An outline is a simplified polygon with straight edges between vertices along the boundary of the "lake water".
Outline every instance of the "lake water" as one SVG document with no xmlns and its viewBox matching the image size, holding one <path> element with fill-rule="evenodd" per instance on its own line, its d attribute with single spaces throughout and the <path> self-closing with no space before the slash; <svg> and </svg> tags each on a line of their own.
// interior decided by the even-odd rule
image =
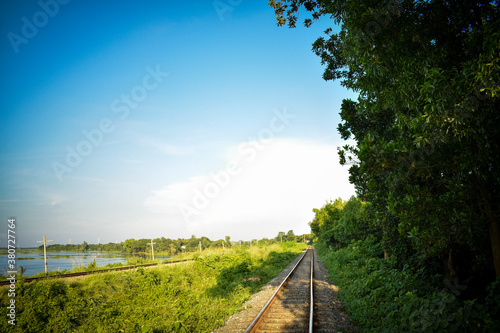
<svg viewBox="0 0 500 333">
<path fill-rule="evenodd" d="M 104 266 L 108 264 L 121 263 L 125 263 L 132 258 L 140 258 L 151 259 L 151 255 L 135 255 L 120 253 L 85 252 L 47 252 L 47 261 L 48 271 L 55 271 L 70 270 L 76 267 L 82 266 L 86 266 L 95 260 L 98 266 Z M 31 276 L 45 271 L 44 264 L 44 256 L 43 251 L 33 251 L 24 253 L 16 253 L 16 267 L 23 266 L 26 270 L 23 276 Z M 3 253 L 0 257 L 0 274 L 6 275 L 8 264 L 8 255 Z M 159 259 L 164 260 L 169 258 L 168 256 L 155 254 L 155 259 Z"/>
</svg>

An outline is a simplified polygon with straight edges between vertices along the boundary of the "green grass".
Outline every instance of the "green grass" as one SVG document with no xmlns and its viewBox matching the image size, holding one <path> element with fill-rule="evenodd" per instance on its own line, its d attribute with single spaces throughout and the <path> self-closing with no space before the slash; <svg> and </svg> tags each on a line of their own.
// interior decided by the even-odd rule
<svg viewBox="0 0 500 333">
<path fill-rule="evenodd" d="M 329 249 L 320 244 L 316 244 L 316 248 L 323 263 L 329 272 L 331 281 L 340 288 L 340 296 L 350 317 L 362 327 L 364 332 L 436 332 L 500 332 L 499 316 L 500 312 L 500 279 L 488 286 L 489 295 L 482 303 L 475 299 L 461 299 L 458 291 L 433 287 L 409 268 L 398 269 L 391 261 L 382 259 L 382 248 L 372 238 L 365 241 L 358 241 L 338 250 Z"/>
<path fill-rule="evenodd" d="M 278 244 L 265 247 L 239 248 L 206 251 L 194 256 L 195 261 L 182 264 L 92 275 L 81 279 L 40 281 L 27 284 L 18 281 L 16 288 L 16 325 L 14 329 L 7 321 L 7 306 L 10 299 L 7 294 L 7 288 L 1 288 L 0 293 L 0 327 L 0 332 L 209 332 L 222 325 L 225 319 L 240 309 L 242 305 L 252 294 L 289 264 L 305 246 L 292 244 Z M 245 280 L 252 277 L 259 277 L 261 281 Z"/>
</svg>

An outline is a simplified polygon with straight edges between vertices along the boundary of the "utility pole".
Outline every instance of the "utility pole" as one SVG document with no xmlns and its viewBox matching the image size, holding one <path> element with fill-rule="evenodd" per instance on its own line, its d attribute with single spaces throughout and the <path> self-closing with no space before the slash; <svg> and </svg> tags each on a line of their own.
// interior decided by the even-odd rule
<svg viewBox="0 0 500 333">
<path fill-rule="evenodd" d="M 199 250 L 201 253 L 201 241 L 199 241 Z"/>
<path fill-rule="evenodd" d="M 37 243 L 43 243 L 44 249 L 44 260 L 45 270 L 45 274 L 48 274 L 47 260 L 46 253 L 46 243 L 53 241 L 51 240 L 47 240 L 46 242 L 46 238 L 44 234 L 43 237 L 43 241 L 37 241 Z"/>
<path fill-rule="evenodd" d="M 154 261 L 154 244 L 156 244 L 156 242 L 153 242 L 153 239 L 151 239 L 151 243 L 146 244 L 149 245 L 151 245 L 152 251 L 152 258 Z"/>
</svg>

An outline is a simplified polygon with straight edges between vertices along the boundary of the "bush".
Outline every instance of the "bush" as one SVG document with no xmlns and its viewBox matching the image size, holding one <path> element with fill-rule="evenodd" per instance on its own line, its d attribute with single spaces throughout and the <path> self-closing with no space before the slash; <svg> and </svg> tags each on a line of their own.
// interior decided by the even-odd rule
<svg viewBox="0 0 500 333">
<path fill-rule="evenodd" d="M 225 319 L 238 310 L 254 291 L 286 266 L 302 250 L 300 246 L 291 247 L 286 250 L 278 244 L 267 247 L 253 247 L 253 249 L 227 249 L 223 251 L 208 251 L 196 256 L 196 261 L 175 265 L 170 265 L 119 272 L 111 272 L 87 276 L 77 281 L 65 280 L 44 280 L 27 283 L 18 280 L 16 288 L 16 327 L 11 327 L 6 320 L 0 321 L 0 332 L 174 332 L 209 332 L 222 325 Z M 10 299 L 7 294 L 7 288 L 1 288 L 0 293 L 0 317 L 7 318 L 7 309 Z"/>
<path fill-rule="evenodd" d="M 500 300 L 500 284 L 498 280 L 489 286 L 489 297 L 482 303 L 478 300 L 463 300 L 459 298 L 457 290 L 440 290 L 429 285 L 428 281 L 421 279 L 407 266 L 398 270 L 392 261 L 379 258 L 381 248 L 372 238 L 367 240 L 354 242 L 344 248 L 334 251 L 318 244 L 318 253 L 329 272 L 332 282 L 340 287 L 340 295 L 351 318 L 357 322 L 368 332 L 491 332 L 500 330 L 499 318 Z"/>
</svg>

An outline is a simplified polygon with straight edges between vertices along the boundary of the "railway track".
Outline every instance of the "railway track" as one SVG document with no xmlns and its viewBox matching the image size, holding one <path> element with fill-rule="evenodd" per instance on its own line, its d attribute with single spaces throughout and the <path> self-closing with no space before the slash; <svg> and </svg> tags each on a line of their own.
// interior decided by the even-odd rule
<svg viewBox="0 0 500 333">
<path fill-rule="evenodd" d="M 314 313 L 314 252 L 311 247 L 301 255 L 302 256 L 275 291 L 259 313 L 250 324 L 245 331 L 245 333 L 260 332 L 313 332 L 315 316 Z"/>
<path fill-rule="evenodd" d="M 312 314 L 312 329 L 314 333 L 330 333 L 339 332 L 354 333 L 358 331 L 345 312 L 341 310 L 342 304 L 338 298 L 338 287 L 334 286 L 328 278 L 328 272 L 316 254 L 314 248 L 310 248 L 307 253 L 299 255 L 291 264 L 263 287 L 244 304 L 242 310 L 235 313 L 226 320 L 223 325 L 212 332 L 215 333 L 269 332 L 311 332 L 311 312 Z M 311 284 L 310 267 L 311 261 L 313 261 L 313 301 L 311 302 L 311 293 L 310 288 Z M 263 311 L 264 306 L 269 309 Z M 296 271 L 290 275 L 291 270 Z M 263 317 L 256 320 L 258 316 Z M 274 301 L 269 300 L 274 297 Z M 297 265 L 300 259 L 301 263 Z"/>
<path fill-rule="evenodd" d="M 150 267 L 154 266 L 178 263 L 190 261 L 193 260 L 176 260 L 172 261 L 166 261 L 162 263 L 143 264 L 139 265 L 121 267 L 105 269 L 83 272 L 69 273 L 65 274 L 53 275 L 39 277 L 25 278 L 19 278 L 18 281 L 22 280 L 27 283 L 38 280 L 52 279 L 65 278 L 76 277 L 94 274 L 110 272 L 115 271 L 121 271 L 139 268 L 142 267 Z M 0 286 L 5 285 L 9 285 L 10 281 L 0 281 Z"/>
</svg>

